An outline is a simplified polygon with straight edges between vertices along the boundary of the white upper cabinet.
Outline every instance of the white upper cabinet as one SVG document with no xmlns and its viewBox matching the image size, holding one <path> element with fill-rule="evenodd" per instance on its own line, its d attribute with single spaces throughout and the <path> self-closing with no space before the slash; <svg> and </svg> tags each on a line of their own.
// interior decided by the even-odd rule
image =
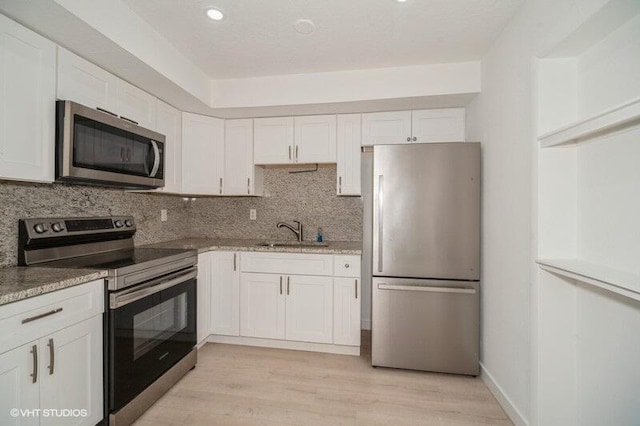
<svg viewBox="0 0 640 426">
<path fill-rule="evenodd" d="M 337 116 L 337 195 L 361 195 L 361 114 L 346 114 Z"/>
<path fill-rule="evenodd" d="M 412 111 L 412 143 L 451 142 L 465 142 L 465 112 L 464 108 L 448 108 L 446 109 L 418 110 Z"/>
<path fill-rule="evenodd" d="M 165 103 L 158 100 L 157 107 L 157 132 L 163 134 L 166 138 L 164 148 L 164 175 L 165 185 L 160 191 L 171 193 L 180 193 L 182 186 L 182 115 L 180 111 Z"/>
<path fill-rule="evenodd" d="M 336 115 L 319 115 L 317 116 L 305 116 L 295 117 L 294 124 L 295 146 L 293 156 L 296 163 L 336 163 Z"/>
<path fill-rule="evenodd" d="M 362 114 L 362 145 L 423 143 L 442 142 L 465 142 L 465 108 L 447 108 L 441 109 L 372 113 Z"/>
<path fill-rule="evenodd" d="M 186 194 L 201 195 L 222 195 L 222 189 L 224 158 L 224 120 L 190 113 L 182 113 L 182 192 Z"/>
<path fill-rule="evenodd" d="M 254 142 L 253 123 L 252 119 L 225 120 L 224 168 L 223 191 L 223 195 L 262 195 L 262 169 L 255 169 L 253 158 Z"/>
<path fill-rule="evenodd" d="M 393 112 L 368 113 L 362 115 L 362 145 L 393 144 L 403 144 L 411 142 L 411 111 L 397 111 Z"/>
<path fill-rule="evenodd" d="M 156 98 L 142 90 L 122 80 L 118 80 L 117 85 L 117 107 L 115 112 L 121 117 L 136 122 L 140 126 L 152 130 L 156 130 L 157 121 L 156 112 L 156 108 L 157 102 Z"/>
<path fill-rule="evenodd" d="M 286 164 L 293 161 L 294 135 L 294 121 L 293 117 L 277 117 L 275 118 L 264 118 L 254 119 L 254 163 L 259 165 L 274 164 Z"/>
<path fill-rule="evenodd" d="M 103 69 L 91 63 L 63 48 L 58 47 L 58 65 L 57 98 L 63 100 L 70 100 L 92 108 L 101 108 L 116 114 L 117 107 L 117 77 Z"/>
<path fill-rule="evenodd" d="M 56 70 L 56 45 L 0 14 L 0 179 L 6 179 L 41 182 L 52 182 L 54 178 L 54 157 Z"/>
</svg>

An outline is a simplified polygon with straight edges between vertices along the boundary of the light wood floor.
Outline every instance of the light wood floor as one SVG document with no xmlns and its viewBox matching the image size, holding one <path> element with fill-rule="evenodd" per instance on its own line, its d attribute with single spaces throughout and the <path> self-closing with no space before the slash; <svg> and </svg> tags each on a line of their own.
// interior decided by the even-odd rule
<svg viewBox="0 0 640 426">
<path fill-rule="evenodd" d="M 197 367 L 177 384 L 136 422 L 136 426 L 169 425 L 479 425 L 511 425 L 504 412 L 479 378 L 378 368 L 372 368 L 370 364 L 370 336 L 363 333 L 363 354 L 359 357 L 219 344 L 207 344 L 199 350 Z"/>
</svg>

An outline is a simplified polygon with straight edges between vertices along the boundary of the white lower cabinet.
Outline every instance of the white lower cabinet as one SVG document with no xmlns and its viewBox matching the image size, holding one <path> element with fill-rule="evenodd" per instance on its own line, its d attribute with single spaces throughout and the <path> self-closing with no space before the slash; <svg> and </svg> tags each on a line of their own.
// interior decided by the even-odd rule
<svg viewBox="0 0 640 426">
<path fill-rule="evenodd" d="M 103 355 L 102 346 L 102 316 L 96 316 L 89 320 L 84 321 L 40 339 L 41 361 L 39 372 L 41 378 L 40 391 L 40 405 L 44 408 L 61 410 L 65 409 L 80 410 L 90 407 L 86 417 L 41 417 L 40 425 L 77 425 L 81 424 L 94 425 L 102 419 L 103 415 L 102 404 L 103 404 L 102 393 L 97 390 L 102 388 L 102 359 Z"/>
<path fill-rule="evenodd" d="M 199 268 L 209 268 L 209 275 L 199 272 L 210 284 L 210 341 L 215 342 L 258 345 L 358 355 L 360 343 L 360 256 L 302 253 L 256 252 L 210 252 L 200 255 Z"/>
<path fill-rule="evenodd" d="M 31 409 L 40 407 L 39 390 L 39 383 L 33 381 L 34 365 L 33 350 L 37 351 L 37 341 L 32 344 L 27 344 L 4 353 L 0 355 L 0 425 L 19 425 L 26 426 L 39 424 L 39 417 L 18 417 L 11 416 L 11 409 Z"/>
<path fill-rule="evenodd" d="M 286 276 L 286 307 L 285 314 L 286 318 L 285 337 L 288 340 L 323 343 L 332 343 L 333 303 L 333 277 L 305 276 Z"/>
<path fill-rule="evenodd" d="M 103 419 L 103 340 L 104 282 L 100 280 L 94 282 L 58 291 L 0 307 L 0 327 L 5 337 L 0 355 L 0 425 L 95 425 Z M 34 410 L 56 410 L 36 415 Z M 33 411 L 20 413 L 16 416 L 12 409 Z M 74 410 L 65 413 L 61 410 Z"/>
<path fill-rule="evenodd" d="M 210 333 L 211 292 L 212 262 L 212 257 L 213 253 L 209 252 L 207 253 L 202 253 L 198 255 L 198 264 L 197 287 L 196 296 L 197 314 L 196 318 L 197 336 L 197 341 L 198 345 L 204 342 Z"/>
<path fill-rule="evenodd" d="M 361 283 L 359 278 L 355 278 L 335 277 L 334 282 L 333 309 L 333 343 L 343 345 L 360 346 L 361 342 Z"/>
<path fill-rule="evenodd" d="M 239 336 L 240 332 L 240 316 L 239 312 L 240 284 L 239 261 L 239 254 L 235 252 L 211 252 L 211 294 L 210 305 L 211 309 L 210 318 L 210 330 L 211 334 L 231 336 Z"/>
<path fill-rule="evenodd" d="M 279 339 L 285 339 L 285 310 L 284 277 L 280 275 L 260 273 L 242 273 L 240 279 L 240 336 Z"/>
</svg>

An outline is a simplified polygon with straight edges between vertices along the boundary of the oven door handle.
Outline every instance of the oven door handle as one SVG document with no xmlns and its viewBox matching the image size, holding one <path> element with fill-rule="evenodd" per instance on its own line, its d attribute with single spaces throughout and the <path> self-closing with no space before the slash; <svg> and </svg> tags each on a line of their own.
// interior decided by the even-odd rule
<svg viewBox="0 0 640 426">
<path fill-rule="evenodd" d="M 197 277 L 197 270 L 192 270 L 187 273 L 172 277 L 166 280 L 155 283 L 151 283 L 143 288 L 125 292 L 115 293 L 110 295 L 110 309 L 116 309 L 123 306 L 146 297 L 181 283 Z"/>
</svg>

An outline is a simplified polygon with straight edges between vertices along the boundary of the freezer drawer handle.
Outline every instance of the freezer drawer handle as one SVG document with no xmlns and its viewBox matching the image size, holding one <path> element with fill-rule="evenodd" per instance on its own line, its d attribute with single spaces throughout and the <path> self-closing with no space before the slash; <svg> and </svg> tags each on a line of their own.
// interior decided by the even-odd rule
<svg viewBox="0 0 640 426">
<path fill-rule="evenodd" d="M 379 175 L 378 196 L 378 272 L 383 272 L 383 202 L 384 198 L 383 175 Z"/>
<path fill-rule="evenodd" d="M 476 290 L 472 288 L 460 288 L 438 287 L 411 286 L 396 285 L 386 284 L 378 284 L 378 289 L 385 290 L 394 290 L 413 291 L 432 292 L 445 293 L 468 294 L 476 294 Z"/>
</svg>

